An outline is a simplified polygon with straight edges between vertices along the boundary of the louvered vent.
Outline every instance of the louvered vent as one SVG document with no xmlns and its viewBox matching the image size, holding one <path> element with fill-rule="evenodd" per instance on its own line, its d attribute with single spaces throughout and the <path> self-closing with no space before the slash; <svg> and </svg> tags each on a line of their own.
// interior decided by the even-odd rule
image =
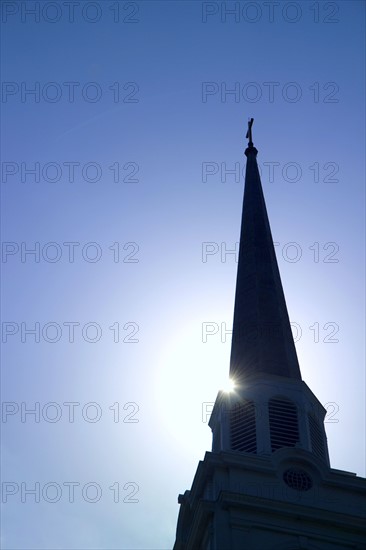
<svg viewBox="0 0 366 550">
<path fill-rule="evenodd" d="M 309 421 L 310 437 L 312 450 L 317 457 L 324 459 L 325 457 L 325 453 L 323 433 L 321 429 L 317 420 L 311 415 L 308 416 Z"/>
<path fill-rule="evenodd" d="M 271 439 L 271 447 L 273 451 L 283 447 L 294 447 L 299 440 L 298 423 L 296 406 L 290 401 L 283 399 L 271 399 L 269 402 L 269 420 Z"/>
<path fill-rule="evenodd" d="M 230 425 L 231 447 L 232 450 L 252 453 L 257 453 L 255 407 L 253 401 L 248 401 L 244 403 L 237 403 L 230 412 Z"/>
</svg>

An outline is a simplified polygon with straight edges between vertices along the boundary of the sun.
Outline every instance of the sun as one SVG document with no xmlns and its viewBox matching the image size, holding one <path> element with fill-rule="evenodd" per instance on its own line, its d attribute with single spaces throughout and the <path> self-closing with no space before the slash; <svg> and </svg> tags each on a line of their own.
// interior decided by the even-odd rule
<svg viewBox="0 0 366 550">
<path fill-rule="evenodd" d="M 179 448 L 186 453 L 195 452 L 200 448 L 204 453 L 211 445 L 211 431 L 208 426 L 208 411 L 212 411 L 218 391 L 227 386 L 228 372 L 227 366 L 230 356 L 229 346 L 224 346 L 219 339 L 210 349 L 204 345 L 201 338 L 202 330 L 202 320 L 196 318 L 188 319 L 175 324 L 170 338 L 165 342 L 157 359 L 154 381 L 154 397 L 156 404 L 156 412 L 159 416 L 159 425 L 167 437 L 174 439 Z"/>
<path fill-rule="evenodd" d="M 226 381 L 226 382 L 222 388 L 222 391 L 226 392 L 224 393 L 229 393 L 233 392 L 236 386 L 234 380 L 230 378 Z"/>
</svg>

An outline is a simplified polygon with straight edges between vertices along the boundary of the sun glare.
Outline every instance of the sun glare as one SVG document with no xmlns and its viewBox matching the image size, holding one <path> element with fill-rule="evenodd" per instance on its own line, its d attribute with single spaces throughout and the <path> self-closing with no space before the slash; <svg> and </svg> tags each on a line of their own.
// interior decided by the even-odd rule
<svg viewBox="0 0 366 550">
<path fill-rule="evenodd" d="M 171 336 L 161 349 L 161 353 L 157 360 L 158 366 L 154 382 L 154 389 L 159 417 L 160 426 L 164 427 L 164 434 L 169 434 L 169 438 L 174 438 L 180 449 L 187 453 L 201 449 L 205 452 L 211 445 L 211 431 L 207 424 L 216 399 L 218 390 L 227 385 L 228 371 L 226 366 L 229 362 L 230 354 L 229 345 L 225 346 L 218 340 L 209 349 L 202 344 L 201 336 L 202 324 L 201 319 L 192 319 L 188 319 L 175 324 Z"/>
<path fill-rule="evenodd" d="M 223 391 L 227 393 L 233 392 L 235 388 L 235 384 L 233 380 L 232 379 L 228 379 L 226 383 L 222 389 L 222 391 Z"/>
</svg>

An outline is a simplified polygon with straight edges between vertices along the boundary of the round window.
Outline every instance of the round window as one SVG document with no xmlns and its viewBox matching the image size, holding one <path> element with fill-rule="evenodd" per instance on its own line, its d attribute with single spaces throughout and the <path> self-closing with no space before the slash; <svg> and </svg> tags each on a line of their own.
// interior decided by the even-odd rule
<svg viewBox="0 0 366 550">
<path fill-rule="evenodd" d="M 306 491 L 312 488 L 313 483 L 311 478 L 306 471 L 299 469 L 287 469 L 283 474 L 283 479 L 286 484 L 291 488 L 298 491 Z"/>
</svg>

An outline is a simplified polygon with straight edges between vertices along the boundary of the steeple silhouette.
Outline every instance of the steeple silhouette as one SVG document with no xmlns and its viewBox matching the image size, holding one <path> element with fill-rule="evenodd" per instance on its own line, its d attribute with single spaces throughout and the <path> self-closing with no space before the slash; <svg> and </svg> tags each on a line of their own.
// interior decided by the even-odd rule
<svg viewBox="0 0 366 550">
<path fill-rule="evenodd" d="M 230 371 L 235 386 L 232 392 L 219 391 L 209 421 L 213 437 L 212 448 L 199 463 L 191 488 L 177 498 L 180 505 L 174 550 L 246 550 L 283 549 L 340 550 L 365 548 L 366 534 L 366 516 L 364 506 L 366 480 L 348 472 L 332 469 L 330 465 L 324 423 L 326 411 L 301 377 L 273 244 L 256 158 L 257 151 L 252 142 L 252 118 L 249 123 L 245 186 L 236 289 Z"/>
<path fill-rule="evenodd" d="M 275 253 L 257 162 L 257 151 L 252 142 L 253 117 L 249 122 L 247 137 L 249 141 L 245 154 L 247 158 L 243 207 L 236 289 L 230 369 L 230 375 L 237 385 L 246 381 L 248 377 L 266 374 L 272 374 L 301 380 L 300 371 Z"/>
<path fill-rule="evenodd" d="M 247 136 L 249 142 L 245 152 L 247 159 L 236 290 L 230 368 L 230 376 L 236 387 L 232 393 L 219 392 L 209 423 L 213 433 L 213 452 L 236 451 L 260 455 L 273 453 L 280 448 L 297 447 L 315 453 L 320 459 L 329 464 L 328 450 L 323 422 L 326 411 L 302 380 L 280 277 L 257 162 L 257 150 L 254 146 L 252 134 L 253 117 L 249 122 Z"/>
</svg>

